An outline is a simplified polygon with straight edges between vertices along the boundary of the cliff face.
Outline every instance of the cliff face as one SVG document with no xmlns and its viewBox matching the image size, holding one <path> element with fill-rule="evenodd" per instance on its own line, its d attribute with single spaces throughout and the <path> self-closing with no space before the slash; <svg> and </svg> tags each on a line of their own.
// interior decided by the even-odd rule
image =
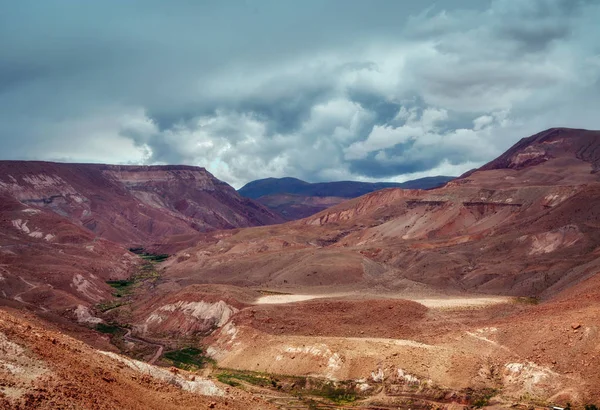
<svg viewBox="0 0 600 410">
<path fill-rule="evenodd" d="M 148 244 L 160 242 L 172 235 L 191 235 L 212 230 L 272 224 L 281 222 L 281 218 L 262 206 L 249 199 L 240 197 L 232 187 L 217 179 L 203 168 L 187 166 L 119 166 L 92 164 L 69 164 L 22 161 L 0 161 L 0 191 L 26 205 L 56 213 L 106 239 L 125 244 Z"/>
</svg>

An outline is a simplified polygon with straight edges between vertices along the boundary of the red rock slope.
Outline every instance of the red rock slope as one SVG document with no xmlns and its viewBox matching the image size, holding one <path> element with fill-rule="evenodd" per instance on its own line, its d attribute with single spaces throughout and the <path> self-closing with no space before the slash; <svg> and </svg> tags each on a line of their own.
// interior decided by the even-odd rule
<svg viewBox="0 0 600 410">
<path fill-rule="evenodd" d="M 121 243 L 132 244 L 146 244 L 160 242 L 172 235 L 192 235 L 205 231 L 281 223 L 281 218 L 262 206 L 249 199 L 240 197 L 232 187 L 217 179 L 203 168 L 188 166 L 121 166 L 90 164 L 69 164 L 42 162 L 0 161 L 0 192 L 36 209 L 50 210 L 89 230 L 100 237 Z"/>
<path fill-rule="evenodd" d="M 600 131 L 553 129 L 522 140 L 498 159 L 440 188 L 428 191 L 392 189 L 383 190 L 345 202 L 302 220 L 277 226 L 221 233 L 195 249 L 185 251 L 169 270 L 171 274 L 199 283 L 253 284 L 263 286 L 287 287 L 320 285 L 372 287 L 383 286 L 391 290 L 402 288 L 407 280 L 444 290 L 481 292 L 527 296 L 551 296 L 595 272 L 583 267 L 596 259 L 600 236 L 598 229 L 600 214 L 600 177 L 595 167 L 600 158 Z"/>
<path fill-rule="evenodd" d="M 126 358 L 111 352 L 100 351 L 55 330 L 51 324 L 21 312 L 0 310 L 0 409 L 64 409 L 68 408 L 87 409 L 156 409 L 165 410 L 188 409 L 274 409 L 275 407 L 241 390 L 180 370 L 175 372 Z"/>
</svg>

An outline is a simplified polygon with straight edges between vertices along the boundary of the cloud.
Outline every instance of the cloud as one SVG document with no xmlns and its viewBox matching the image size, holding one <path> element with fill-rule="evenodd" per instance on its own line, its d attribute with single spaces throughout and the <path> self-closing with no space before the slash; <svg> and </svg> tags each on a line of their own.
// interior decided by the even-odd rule
<svg viewBox="0 0 600 410">
<path fill-rule="evenodd" d="M 458 174 L 494 158 L 519 139 L 552 126 L 600 128 L 598 92 L 600 88 L 599 3 L 585 0 L 455 0 L 444 2 L 378 0 L 374 3 L 308 0 L 302 4 L 276 1 L 190 2 L 167 4 L 156 0 L 121 2 L 114 0 L 84 5 L 70 0 L 0 2 L 3 12 L 0 16 L 0 125 L 3 158 L 15 158 L 130 163 L 184 163 L 205 166 L 218 177 L 237 186 L 255 178 L 293 176 L 312 181 L 348 179 L 367 180 L 397 180 L 448 172 Z"/>
<path fill-rule="evenodd" d="M 345 151 L 345 158 L 350 161 L 351 169 L 379 178 L 405 174 L 423 173 L 444 166 L 457 168 L 464 164 L 477 164 L 486 158 L 492 157 L 497 153 L 488 141 L 496 135 L 497 131 L 510 125 L 504 113 L 500 112 L 474 119 L 472 128 L 446 129 L 442 127 L 443 122 L 448 119 L 448 111 L 440 109 L 428 108 L 419 113 L 417 109 L 407 109 L 403 106 L 397 117 L 404 120 L 404 124 L 397 127 L 375 127 L 367 139 L 350 145 Z"/>
</svg>

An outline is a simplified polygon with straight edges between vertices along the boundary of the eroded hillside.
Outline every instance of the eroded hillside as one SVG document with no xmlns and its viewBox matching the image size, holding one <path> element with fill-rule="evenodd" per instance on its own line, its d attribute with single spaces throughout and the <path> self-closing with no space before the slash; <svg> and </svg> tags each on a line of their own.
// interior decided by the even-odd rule
<svg viewBox="0 0 600 410">
<path fill-rule="evenodd" d="M 54 322 L 66 318 L 78 330 L 75 334 L 93 345 L 122 352 L 138 360 L 169 366 L 190 359 L 196 376 L 211 377 L 229 384 L 284 408 L 330 408 L 335 405 L 362 408 L 462 408 L 467 406 L 516 407 L 600 403 L 600 345 L 598 341 L 600 246 L 600 181 L 596 169 L 600 132 L 554 128 L 523 140 L 496 160 L 435 190 L 384 189 L 336 205 L 304 219 L 277 225 L 206 231 L 186 243 L 186 232 L 164 237 L 161 249 L 170 249 L 170 255 L 132 254 L 116 243 L 100 239 L 84 225 L 59 215 L 67 209 L 79 209 L 68 201 L 33 205 L 11 193 L 2 203 L 1 259 L 2 303 L 34 312 Z M 111 170 L 111 178 L 129 189 L 145 208 L 167 204 L 160 193 L 165 184 L 149 175 Z M 21 325 L 6 315 L 2 330 L 11 343 L 24 344 L 23 336 L 11 339 L 11 327 Z M 23 364 L 38 362 L 45 373 L 50 366 L 46 357 L 25 358 Z M 107 355 L 129 367 L 144 368 L 151 365 Z M 164 376 L 166 369 L 151 370 Z M 93 358 L 99 353 L 85 350 Z M 34 267 L 40 260 L 44 269 Z"/>
<path fill-rule="evenodd" d="M 149 244 L 163 242 L 167 237 L 180 236 L 184 238 L 209 230 L 261 225 L 282 222 L 281 218 L 259 204 L 238 195 L 232 187 L 214 177 L 203 168 L 187 166 L 122 166 L 12 161 L 0 161 L 0 191 L 31 207 L 54 212 L 87 229 L 100 237 L 124 244 Z"/>
</svg>

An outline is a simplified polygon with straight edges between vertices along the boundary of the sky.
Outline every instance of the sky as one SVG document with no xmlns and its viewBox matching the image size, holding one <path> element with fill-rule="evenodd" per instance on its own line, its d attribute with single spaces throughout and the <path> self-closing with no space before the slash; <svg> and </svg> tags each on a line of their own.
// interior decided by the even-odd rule
<svg viewBox="0 0 600 410">
<path fill-rule="evenodd" d="M 101 0 L 0 0 L 0 159 L 14 159 L 131 164 L 185 164 L 202 166 L 237 189 L 253 179 L 290 176 L 313 182 L 338 180 L 401 181 L 435 175 L 458 175 L 496 157 L 520 139 L 551 127 L 600 128 L 600 0 L 170 0 Z"/>
</svg>

